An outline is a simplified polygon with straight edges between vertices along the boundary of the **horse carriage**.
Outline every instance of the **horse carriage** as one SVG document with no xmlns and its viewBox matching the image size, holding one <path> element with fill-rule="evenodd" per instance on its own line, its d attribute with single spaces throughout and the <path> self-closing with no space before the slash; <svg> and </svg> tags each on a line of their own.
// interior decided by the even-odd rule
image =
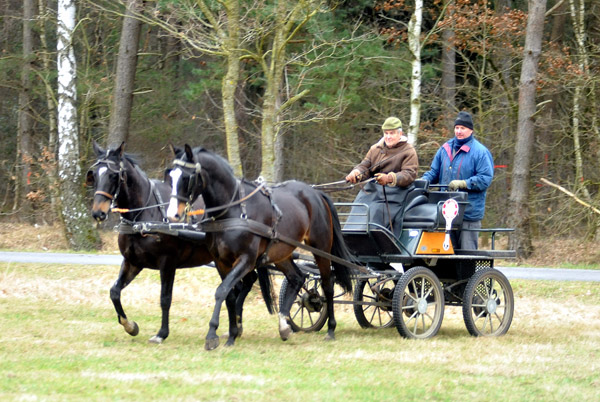
<svg viewBox="0 0 600 402">
<path fill-rule="evenodd" d="M 498 336 L 507 332 L 512 322 L 514 303 L 512 288 L 507 278 L 494 267 L 494 259 L 510 259 L 515 257 L 515 250 L 496 250 L 496 235 L 512 229 L 498 228 L 480 229 L 491 236 L 491 250 L 466 250 L 454 249 L 448 231 L 460 229 L 468 193 L 446 191 L 444 186 L 430 186 L 427 181 L 417 179 L 406 197 L 403 214 L 401 235 L 396 237 L 389 227 L 370 221 L 369 205 L 364 204 L 336 203 L 340 217 L 353 218 L 351 223 L 346 223 L 342 230 L 346 244 L 363 268 L 355 276 L 355 285 L 351 300 L 345 300 L 341 293 L 334 302 L 342 304 L 352 304 L 357 321 L 362 328 L 385 328 L 394 325 L 402 336 L 408 338 L 429 338 L 437 333 L 442 323 L 445 305 L 461 307 L 467 331 L 474 336 Z M 308 278 L 296 299 L 291 314 L 292 325 L 295 331 L 315 331 L 322 327 L 326 319 L 318 275 L 311 261 L 307 259 L 299 263 L 308 274 Z M 282 294 L 286 292 L 287 282 L 283 280 Z"/>
<path fill-rule="evenodd" d="M 428 338 L 434 336 L 441 326 L 446 305 L 461 306 L 468 333 L 475 336 L 498 336 L 507 332 L 512 321 L 514 302 L 512 289 L 506 277 L 493 267 L 495 258 L 515 258 L 514 250 L 495 250 L 495 235 L 509 229 L 482 229 L 491 233 L 492 250 L 455 250 L 449 239 L 450 232 L 461 226 L 467 194 L 432 188 L 424 181 L 416 181 L 405 198 L 400 234 L 370 220 L 369 206 L 344 203 L 334 204 L 326 194 L 300 182 L 288 182 L 269 188 L 264 184 L 237 179 L 224 159 L 204 149 L 188 147 L 173 149 L 175 158 L 168 176 L 170 190 L 152 183 L 124 153 L 121 145 L 117 150 L 97 150 L 98 159 L 91 174 L 95 189 L 93 216 L 99 220 L 105 219 L 111 201 L 121 215 L 119 242 L 124 259 L 121 272 L 110 293 L 120 322 L 131 335 L 138 334 L 137 324 L 127 318 L 120 303 L 120 292 L 145 267 L 161 270 L 163 319 L 161 330 L 150 341 L 161 343 L 168 335 L 168 316 L 175 269 L 194 266 L 212 259 L 223 281 L 214 294 L 216 302 L 205 343 L 207 351 L 219 345 L 217 333 L 221 306 L 225 301 L 229 314 L 228 345 L 233 345 L 242 330 L 241 321 L 243 302 L 258 275 L 263 296 L 270 310 L 270 285 L 264 279 L 265 266 L 280 271 L 284 276 L 279 296 L 279 333 L 285 341 L 293 331 L 318 331 L 328 322 L 327 339 L 333 339 L 336 325 L 333 306 L 338 303 L 352 303 L 358 324 L 366 328 L 395 326 L 401 335 L 408 338 Z M 202 222 L 182 222 L 182 218 L 196 213 L 204 215 Z M 342 294 L 334 295 L 334 282 L 341 286 Z M 347 297 L 353 287 L 352 300 Z M 176 255 L 180 250 L 186 257 Z"/>
</svg>

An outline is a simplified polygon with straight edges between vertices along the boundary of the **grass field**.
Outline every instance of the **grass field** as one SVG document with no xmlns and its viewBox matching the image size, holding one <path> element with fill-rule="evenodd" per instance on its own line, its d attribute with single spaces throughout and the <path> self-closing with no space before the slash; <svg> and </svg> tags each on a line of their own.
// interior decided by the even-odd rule
<svg viewBox="0 0 600 402">
<path fill-rule="evenodd" d="M 202 349 L 218 281 L 216 271 L 209 269 L 182 270 L 177 276 L 171 313 L 171 336 L 161 345 L 148 344 L 148 340 L 160 327 L 159 280 L 157 272 L 145 270 L 123 293 L 123 305 L 130 318 L 140 325 L 140 334 L 136 337 L 128 336 L 117 322 L 108 291 L 118 272 L 118 267 L 72 266 L 2 263 L 0 269 L 0 401 L 134 400 L 289 401 L 491 400 L 600 401 L 600 290 L 597 283 L 512 281 L 515 297 L 515 313 L 512 326 L 507 335 L 497 338 L 474 338 L 468 335 L 459 307 L 447 307 L 441 330 L 436 337 L 422 341 L 404 340 L 394 328 L 384 330 L 364 330 L 359 327 L 350 306 L 336 306 L 338 325 L 335 342 L 324 342 L 324 332 L 295 334 L 287 343 L 279 340 L 276 317 L 268 315 L 258 291 L 252 291 L 246 304 L 244 334 L 233 348 L 220 347 L 211 353 Z M 226 332 L 226 318 L 222 316 L 220 334 Z"/>
</svg>

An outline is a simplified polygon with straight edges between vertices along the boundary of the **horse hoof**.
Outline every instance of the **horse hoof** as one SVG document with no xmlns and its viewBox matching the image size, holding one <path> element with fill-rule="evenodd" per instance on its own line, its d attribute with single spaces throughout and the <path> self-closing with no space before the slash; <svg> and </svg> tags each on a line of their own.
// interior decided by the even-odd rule
<svg viewBox="0 0 600 402">
<path fill-rule="evenodd" d="M 119 321 L 121 325 L 123 325 L 124 328 L 127 333 L 132 336 L 137 336 L 139 333 L 139 328 L 136 322 L 134 321 L 130 321 L 126 319 L 120 319 Z"/>
<path fill-rule="evenodd" d="M 235 338 L 229 337 L 227 341 L 224 346 L 226 347 L 230 347 L 234 346 L 235 340 Z"/>
<path fill-rule="evenodd" d="M 165 339 L 159 336 L 155 335 L 149 339 L 149 343 L 160 344 L 162 344 L 164 340 Z"/>
<path fill-rule="evenodd" d="M 217 336 L 216 338 L 206 339 L 205 344 L 205 350 L 209 351 L 212 350 L 216 349 L 219 345 L 219 339 Z"/>
<path fill-rule="evenodd" d="M 280 329 L 280 336 L 283 341 L 287 341 L 289 339 L 293 332 L 291 328 L 291 327 L 288 326 L 287 328 Z"/>
<path fill-rule="evenodd" d="M 325 340 L 328 341 L 333 341 L 335 340 L 335 336 L 332 334 L 328 334 L 325 336 Z"/>
</svg>

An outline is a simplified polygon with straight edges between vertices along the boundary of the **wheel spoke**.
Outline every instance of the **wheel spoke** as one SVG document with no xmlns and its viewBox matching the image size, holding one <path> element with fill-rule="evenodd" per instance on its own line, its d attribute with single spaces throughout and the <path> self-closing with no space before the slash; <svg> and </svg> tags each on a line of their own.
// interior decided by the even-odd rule
<svg viewBox="0 0 600 402">
<path fill-rule="evenodd" d="M 494 288 L 494 278 L 492 278 L 494 277 L 490 278 L 490 282 L 488 298 L 490 298 L 492 297 L 492 293 Z"/>
<path fill-rule="evenodd" d="M 406 290 L 404 294 L 406 295 L 416 303 L 418 301 L 417 298 L 413 297 L 410 293 L 407 293 Z"/>
<path fill-rule="evenodd" d="M 428 292 L 426 292 L 428 293 L 424 295 L 423 298 L 427 298 L 432 293 L 434 289 L 433 286 L 431 286 Z"/>
</svg>

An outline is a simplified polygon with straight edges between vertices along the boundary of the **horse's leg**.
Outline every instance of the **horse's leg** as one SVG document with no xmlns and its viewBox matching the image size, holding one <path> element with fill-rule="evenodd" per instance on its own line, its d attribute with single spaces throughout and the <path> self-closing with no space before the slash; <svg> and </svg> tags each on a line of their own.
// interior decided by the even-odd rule
<svg viewBox="0 0 600 402">
<path fill-rule="evenodd" d="M 172 266 L 161 260 L 160 265 L 161 290 L 160 305 L 161 305 L 162 317 L 161 327 L 158 333 L 149 339 L 149 342 L 153 343 L 160 344 L 169 336 L 169 314 L 172 301 L 172 295 L 176 269 Z"/>
<path fill-rule="evenodd" d="M 117 279 L 110 290 L 110 297 L 118 316 L 118 321 L 124 328 L 126 332 L 132 336 L 136 336 L 139 332 L 138 324 L 133 321 L 129 321 L 123 309 L 120 298 L 121 292 L 139 273 L 143 269 L 129 263 L 125 258 L 122 263 L 119 275 Z"/>
<path fill-rule="evenodd" d="M 327 304 L 328 324 L 328 332 L 325 338 L 327 340 L 335 340 L 335 334 L 336 322 L 334 314 L 334 304 L 333 300 L 334 296 L 334 282 L 330 262 L 329 260 L 322 257 L 315 256 L 315 261 L 319 267 L 323 289 Z"/>
<path fill-rule="evenodd" d="M 225 302 L 227 309 L 229 321 L 229 331 L 227 335 L 227 340 L 225 346 L 233 346 L 236 338 L 240 337 L 240 328 L 238 324 L 237 308 L 237 298 L 236 296 L 238 292 L 234 287 L 226 296 Z"/>
<path fill-rule="evenodd" d="M 254 267 L 255 260 L 252 260 L 248 254 L 244 254 L 237 259 L 233 268 L 218 287 L 215 293 L 215 305 L 211 319 L 209 323 L 209 329 L 205 341 L 205 350 L 212 350 L 219 346 L 219 338 L 217 334 L 217 330 L 219 325 L 219 317 L 221 309 L 223 303 L 230 293 L 235 285 Z M 227 345 L 232 346 L 238 333 L 235 317 L 235 302 L 231 306 L 233 310 L 233 315 L 230 311 L 229 317 L 230 321 L 229 330 L 229 335 Z M 221 265 L 217 262 L 218 269 L 222 271 L 222 267 L 218 267 Z M 229 304 L 226 306 L 229 308 Z"/>
<path fill-rule="evenodd" d="M 275 265 L 285 274 L 289 287 L 286 293 L 286 297 L 281 306 L 279 314 L 279 330 L 281 339 L 284 341 L 288 340 L 293 331 L 289 324 L 290 318 L 290 310 L 297 295 L 304 282 L 304 275 L 292 260 L 286 260 Z"/>
<path fill-rule="evenodd" d="M 251 290 L 258 277 L 256 271 L 252 271 L 245 276 L 239 284 L 235 286 L 234 291 L 236 294 L 235 310 L 236 316 L 236 325 L 238 329 L 237 337 L 241 337 L 243 332 L 243 326 L 242 322 L 243 314 L 243 305 L 247 296 Z"/>
</svg>

